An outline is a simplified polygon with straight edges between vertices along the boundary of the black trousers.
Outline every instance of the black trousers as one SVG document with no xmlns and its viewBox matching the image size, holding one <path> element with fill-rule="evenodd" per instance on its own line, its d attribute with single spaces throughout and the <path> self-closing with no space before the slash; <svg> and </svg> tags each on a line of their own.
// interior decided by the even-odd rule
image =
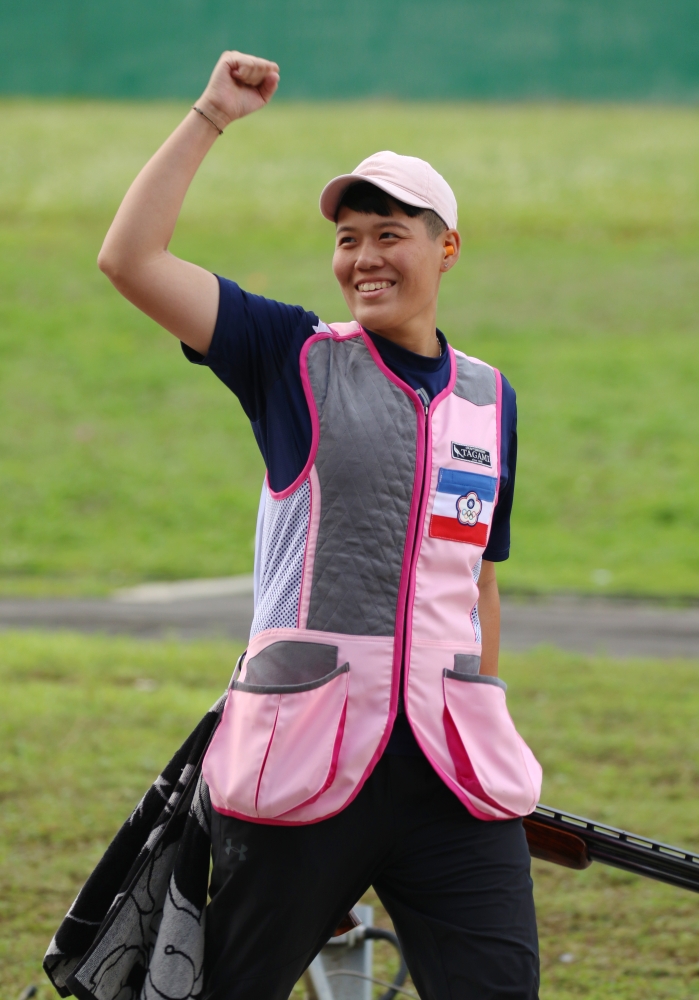
<svg viewBox="0 0 699 1000">
<path fill-rule="evenodd" d="M 487 822 L 476 820 L 438 778 L 424 757 L 384 755 L 354 801 L 339 815 L 312 825 L 285 827 L 256 824 L 213 813 L 213 872 L 206 921 L 205 1000 L 287 1000 L 292 988 L 343 917 L 372 884 L 391 918 L 421 1000 L 535 1000 L 538 996 L 538 948 L 528 848 L 521 821 Z"/>
</svg>

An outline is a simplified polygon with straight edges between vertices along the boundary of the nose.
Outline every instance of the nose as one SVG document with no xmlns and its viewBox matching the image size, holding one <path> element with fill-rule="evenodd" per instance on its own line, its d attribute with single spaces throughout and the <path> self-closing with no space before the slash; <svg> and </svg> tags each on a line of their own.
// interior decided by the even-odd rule
<svg viewBox="0 0 699 1000">
<path fill-rule="evenodd" d="M 355 269 L 362 271 L 367 271 L 382 267 L 384 263 L 384 258 L 373 242 L 367 241 L 360 245 L 355 262 Z"/>
</svg>

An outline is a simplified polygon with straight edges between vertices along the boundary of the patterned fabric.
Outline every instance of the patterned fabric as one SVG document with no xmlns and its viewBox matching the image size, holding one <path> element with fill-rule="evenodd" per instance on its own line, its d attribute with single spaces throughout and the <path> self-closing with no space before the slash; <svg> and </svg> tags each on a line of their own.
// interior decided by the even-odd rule
<svg viewBox="0 0 699 1000">
<path fill-rule="evenodd" d="M 219 720 L 226 696 L 215 704 L 166 767 L 113 840 L 66 915 L 44 957 L 44 969 L 60 996 L 99 1000 L 195 1000 L 203 990 L 204 920 L 208 883 L 210 844 L 210 805 L 208 789 L 201 776 L 201 759 Z"/>
<path fill-rule="evenodd" d="M 254 617 L 250 633 L 251 637 L 268 628 L 296 628 L 298 624 L 298 613 L 306 542 L 310 517 L 311 501 L 310 483 L 306 479 L 293 494 L 283 500 L 276 500 L 266 491 L 261 528 L 261 543 L 259 557 L 259 580 Z"/>
<path fill-rule="evenodd" d="M 344 341 L 323 340 L 314 344 L 308 352 L 308 371 L 319 415 L 320 437 L 316 461 L 321 493 L 320 515 L 308 619 L 308 629 L 356 635 L 389 636 L 394 634 L 398 594 L 415 472 L 417 430 L 415 409 L 408 396 L 382 373 L 361 338 Z"/>
</svg>

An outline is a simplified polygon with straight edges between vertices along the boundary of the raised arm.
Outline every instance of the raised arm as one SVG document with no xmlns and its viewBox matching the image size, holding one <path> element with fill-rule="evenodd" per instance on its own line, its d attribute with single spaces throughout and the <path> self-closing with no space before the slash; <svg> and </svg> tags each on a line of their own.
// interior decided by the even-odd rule
<svg viewBox="0 0 699 1000">
<path fill-rule="evenodd" d="M 213 333 L 218 309 L 218 284 L 215 276 L 206 270 L 169 253 L 168 248 L 185 195 L 198 168 L 222 130 L 231 122 L 263 107 L 276 91 L 279 79 L 278 64 L 230 50 L 221 56 L 201 97 L 196 104 L 202 113 L 192 110 L 140 172 L 126 194 L 105 239 L 98 258 L 98 265 L 122 295 L 165 328 L 201 354 L 207 354 Z"/>
</svg>

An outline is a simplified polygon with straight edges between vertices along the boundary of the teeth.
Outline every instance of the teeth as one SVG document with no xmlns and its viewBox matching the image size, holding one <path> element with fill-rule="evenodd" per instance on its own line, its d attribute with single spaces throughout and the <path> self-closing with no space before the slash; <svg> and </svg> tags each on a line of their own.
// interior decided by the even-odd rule
<svg viewBox="0 0 699 1000">
<path fill-rule="evenodd" d="M 358 291 L 372 291 L 391 287 L 392 282 L 386 281 L 381 281 L 379 282 L 366 282 L 358 285 Z"/>
</svg>

